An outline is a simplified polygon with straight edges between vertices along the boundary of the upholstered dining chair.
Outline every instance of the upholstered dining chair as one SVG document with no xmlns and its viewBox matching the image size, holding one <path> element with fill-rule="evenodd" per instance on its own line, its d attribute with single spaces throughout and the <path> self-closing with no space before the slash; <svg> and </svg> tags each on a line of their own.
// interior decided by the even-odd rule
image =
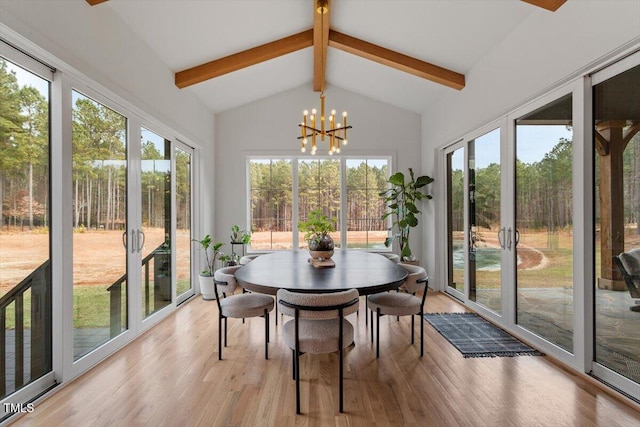
<svg viewBox="0 0 640 427">
<path fill-rule="evenodd" d="M 286 344 L 292 351 L 293 376 L 296 382 L 296 413 L 300 415 L 300 355 L 306 353 L 313 354 L 339 352 L 339 411 L 343 413 L 343 350 L 354 342 L 354 329 L 352 324 L 344 317 L 357 311 L 359 298 L 358 290 L 353 289 L 341 292 L 316 294 L 312 293 L 296 293 L 282 289 L 277 292 L 277 299 L 281 314 L 294 317 L 283 325 L 282 332 Z"/>
<path fill-rule="evenodd" d="M 246 255 L 241 257 L 239 261 L 240 266 L 241 265 L 245 265 L 252 261 L 259 256 L 261 256 L 259 254 L 255 254 L 253 255 Z"/>
<path fill-rule="evenodd" d="M 425 269 L 419 266 L 408 264 L 398 263 L 398 265 L 407 270 L 408 275 L 404 282 L 400 287 L 398 291 L 391 291 L 367 296 L 367 302 L 368 308 L 372 311 L 371 332 L 371 342 L 373 342 L 373 313 L 377 313 L 376 322 L 376 357 L 379 358 L 379 345 L 380 317 L 384 315 L 403 316 L 411 315 L 411 344 L 414 344 L 414 315 L 419 315 L 421 342 L 420 356 L 422 357 L 424 353 L 424 321 L 423 314 L 425 301 L 428 289 L 428 277 Z M 424 292 L 421 297 L 414 295 L 420 291 Z"/>
<path fill-rule="evenodd" d="M 379 255 L 380 255 L 392 262 L 396 264 L 398 264 L 400 260 L 400 259 L 399 255 L 392 253 L 379 253 Z M 369 324 L 368 323 L 368 301 L 365 297 L 365 325 Z"/>
<path fill-rule="evenodd" d="M 399 255 L 392 253 L 380 253 L 380 255 L 381 255 L 393 262 L 396 263 L 396 264 L 400 262 L 400 258 Z"/>
<path fill-rule="evenodd" d="M 265 317 L 265 359 L 268 359 L 269 325 L 269 312 L 273 310 L 274 306 L 274 301 L 272 297 L 267 295 L 255 293 L 251 293 L 233 294 L 238 286 L 234 274 L 242 266 L 233 266 L 219 269 L 214 273 L 214 286 L 218 308 L 218 359 L 222 361 L 222 322 L 224 318 L 224 346 L 227 347 L 227 318 L 239 318 L 244 319 L 250 317 Z M 220 297 L 222 293 L 223 298 Z"/>
</svg>

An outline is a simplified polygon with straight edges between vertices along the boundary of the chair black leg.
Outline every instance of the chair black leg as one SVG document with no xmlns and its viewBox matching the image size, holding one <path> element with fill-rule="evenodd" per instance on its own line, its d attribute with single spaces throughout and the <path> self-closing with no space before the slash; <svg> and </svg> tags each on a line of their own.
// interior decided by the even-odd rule
<svg viewBox="0 0 640 427">
<path fill-rule="evenodd" d="M 227 327 L 228 319 L 226 316 L 224 319 L 224 346 L 227 347 Z"/>
<path fill-rule="evenodd" d="M 343 352 L 342 337 L 340 337 L 340 342 L 339 359 L 340 357 L 339 364 L 339 376 L 340 374 L 339 381 L 339 412 L 342 413 L 343 411 Z"/>
<path fill-rule="evenodd" d="M 218 360 L 222 360 L 222 318 L 223 317 L 219 316 L 218 329 Z"/>
<path fill-rule="evenodd" d="M 268 353 L 269 333 L 269 315 L 267 309 L 265 309 L 264 318 L 265 316 L 265 360 L 268 360 Z"/>
<path fill-rule="evenodd" d="M 276 301 L 275 308 L 275 324 L 277 327 L 278 323 L 278 305 Z"/>
<path fill-rule="evenodd" d="M 373 311 L 372 313 L 372 317 L 371 315 L 372 321 L 370 325 L 371 341 L 372 344 L 374 340 L 374 332 L 373 315 Z"/>
<path fill-rule="evenodd" d="M 380 324 L 379 326 L 380 318 L 380 309 L 378 306 L 377 310 L 376 327 L 376 358 L 379 358 L 379 347 Z"/>
<path fill-rule="evenodd" d="M 420 324 L 421 344 L 421 349 L 420 356 L 423 357 L 424 351 L 424 320 L 423 313 L 424 312 L 420 311 Z"/>
<path fill-rule="evenodd" d="M 295 380 L 296 376 L 296 363 L 295 350 L 292 350 L 292 379 Z"/>
<path fill-rule="evenodd" d="M 300 405 L 300 376 L 299 357 L 299 353 L 296 349 L 295 354 L 295 363 L 296 371 L 295 375 L 296 379 L 296 414 L 301 414 Z"/>
<path fill-rule="evenodd" d="M 368 323 L 368 299 L 365 295 L 365 325 L 369 324 Z"/>
<path fill-rule="evenodd" d="M 413 346 L 414 342 L 414 315 L 411 315 L 411 343 Z"/>
</svg>

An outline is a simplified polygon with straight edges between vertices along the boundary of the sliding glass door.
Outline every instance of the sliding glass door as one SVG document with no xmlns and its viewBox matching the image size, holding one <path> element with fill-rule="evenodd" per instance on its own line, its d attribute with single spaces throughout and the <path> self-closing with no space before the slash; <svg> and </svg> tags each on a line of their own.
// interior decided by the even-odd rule
<svg viewBox="0 0 640 427">
<path fill-rule="evenodd" d="M 515 122 L 515 152 L 516 158 L 515 181 L 515 200 L 516 226 L 514 235 L 517 261 L 516 280 L 517 324 L 569 352 L 573 352 L 573 185 L 572 179 L 573 161 L 572 93 L 570 93 L 517 118 Z"/>
<path fill-rule="evenodd" d="M 51 262 L 50 134 L 50 81 L 54 74 L 40 65 L 37 74 L 0 56 L 0 401 L 32 384 L 52 370 L 52 295 Z M 0 422 L 8 410 L 2 405 L 0 409 Z M 42 390 L 26 392 L 27 397 L 32 397 Z"/>
<path fill-rule="evenodd" d="M 141 231 L 138 245 L 141 250 L 142 264 L 142 281 L 141 285 L 143 316 L 147 317 L 170 304 L 172 300 L 172 279 L 171 236 L 172 232 L 171 221 L 172 192 L 171 153 L 171 142 L 155 133 L 143 127 L 141 131 L 141 190 L 140 194 L 141 210 Z"/>
<path fill-rule="evenodd" d="M 78 359 L 101 346 L 127 329 L 127 314 L 128 288 L 127 270 L 128 252 L 137 250 L 132 243 L 137 241 L 132 234 L 127 221 L 128 162 L 127 155 L 127 119 L 123 115 L 77 91 L 73 91 L 73 111 L 72 146 L 73 154 L 72 185 L 73 215 L 71 219 L 73 227 L 73 360 Z"/>
<path fill-rule="evenodd" d="M 493 319 L 537 340 L 541 339 L 573 354 L 574 307 L 573 302 L 574 273 L 573 122 L 573 86 L 569 85 L 542 100 L 522 108 L 509 117 L 472 134 L 445 151 L 447 203 L 447 291 Z"/>
<path fill-rule="evenodd" d="M 467 222 L 465 212 L 465 198 L 469 195 L 465 190 L 467 170 L 465 166 L 465 150 L 462 146 L 455 148 L 446 154 L 447 215 L 446 217 L 447 225 L 447 290 L 459 297 L 463 295 L 468 261 L 466 244 L 465 231 Z"/>
<path fill-rule="evenodd" d="M 596 279 L 592 287 L 595 291 L 595 315 L 594 371 L 607 382 L 637 396 L 640 389 L 640 307 L 637 298 L 628 289 L 614 260 L 614 256 L 640 247 L 640 142 L 640 110 L 638 102 L 640 94 L 640 58 L 637 56 L 594 75 L 593 88 L 595 148 L 593 155 L 595 166 L 594 181 L 596 212 L 593 227 L 595 239 L 593 251 L 596 261 Z"/>
<path fill-rule="evenodd" d="M 193 211 L 192 198 L 192 165 L 193 149 L 180 144 L 175 147 L 175 180 L 176 242 L 175 246 L 176 258 L 176 275 L 177 277 L 176 294 L 178 304 L 195 293 L 192 280 L 192 274 L 193 268 L 192 261 L 193 257 L 192 250 L 193 246 L 192 241 L 193 237 L 192 220 Z"/>
<path fill-rule="evenodd" d="M 468 169 L 469 175 L 468 190 L 469 222 L 470 234 L 468 242 L 469 262 L 469 299 L 486 307 L 495 312 L 500 313 L 502 303 L 501 292 L 502 254 L 505 244 L 505 229 L 501 225 L 501 137 L 500 129 L 496 129 L 468 142 Z"/>
</svg>

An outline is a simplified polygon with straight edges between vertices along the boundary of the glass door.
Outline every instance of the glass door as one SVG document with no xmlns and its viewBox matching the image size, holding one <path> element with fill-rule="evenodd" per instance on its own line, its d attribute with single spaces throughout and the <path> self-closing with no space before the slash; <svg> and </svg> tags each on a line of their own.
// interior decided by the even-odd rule
<svg viewBox="0 0 640 427">
<path fill-rule="evenodd" d="M 172 195 L 171 150 L 171 141 L 143 127 L 141 131 L 141 178 L 140 182 L 141 220 L 141 231 L 138 237 L 138 246 L 141 250 L 142 262 L 142 281 L 141 285 L 143 318 L 147 317 L 170 304 L 172 300 L 172 272 L 171 237 L 172 233 L 171 218 Z"/>
<path fill-rule="evenodd" d="M 127 178 L 128 174 L 127 145 L 127 119 L 116 111 L 74 90 L 72 94 L 73 109 L 72 138 L 72 174 L 73 230 L 73 359 L 77 360 L 101 346 L 127 329 L 127 255 L 128 250 L 135 251 L 133 236 L 128 232 L 127 211 Z"/>
<path fill-rule="evenodd" d="M 465 215 L 465 200 L 466 196 L 465 187 L 466 178 L 465 155 L 465 149 L 463 145 L 446 154 L 447 218 L 447 290 L 460 298 L 464 298 L 465 277 L 467 262 L 467 253 L 465 241 L 466 220 Z"/>
<path fill-rule="evenodd" d="M 505 228 L 501 226 L 501 133 L 499 128 L 468 142 L 468 178 L 469 222 L 470 234 L 468 239 L 470 300 L 478 303 L 497 313 L 501 312 L 502 303 L 501 280 L 502 267 L 501 256 L 506 243 Z"/>
<path fill-rule="evenodd" d="M 515 243 L 516 265 L 516 324 L 569 352 L 573 353 L 573 247 L 573 133 L 572 106 L 573 94 L 569 93 L 532 111 L 518 117 L 515 122 L 515 231 L 507 236 Z"/>
<path fill-rule="evenodd" d="M 0 57 L 0 401 L 18 402 L 13 393 L 23 393 L 25 402 L 43 390 L 32 386 L 41 378 L 52 371 L 52 290 L 51 267 L 50 148 L 50 80 L 54 75 L 49 69 L 37 70 L 39 75 Z M 0 422 L 9 412 L 4 405 L 0 405 Z M 17 59 L 28 60 L 13 52 Z"/>
<path fill-rule="evenodd" d="M 176 185 L 175 192 L 176 198 L 175 202 L 176 210 L 176 239 L 175 249 L 176 255 L 177 297 L 179 303 L 194 294 L 194 290 L 192 280 L 192 261 L 193 257 L 192 248 L 192 210 L 192 160 L 193 150 L 181 144 L 175 148 L 175 176 Z"/>
<path fill-rule="evenodd" d="M 594 319 L 595 327 L 594 360 L 594 373 L 607 382 L 630 394 L 637 396 L 640 391 L 640 308 L 638 296 L 633 286 L 628 287 L 613 258 L 623 252 L 637 250 L 640 246 L 640 111 L 638 102 L 640 91 L 640 55 L 635 55 L 593 76 L 593 121 L 595 149 L 593 153 L 595 168 L 593 188 L 595 192 L 595 217 L 593 227 L 595 236 L 594 249 L 596 264 L 595 273 L 596 279 L 591 288 L 595 293 Z M 638 276 L 638 271 L 626 271 L 632 275 Z"/>
</svg>

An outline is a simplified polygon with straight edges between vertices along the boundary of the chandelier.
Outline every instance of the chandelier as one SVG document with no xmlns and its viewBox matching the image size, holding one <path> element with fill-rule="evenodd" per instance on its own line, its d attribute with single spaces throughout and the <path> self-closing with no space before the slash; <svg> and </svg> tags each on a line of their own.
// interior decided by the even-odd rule
<svg viewBox="0 0 640 427">
<path fill-rule="evenodd" d="M 306 152 L 310 141 L 310 153 L 315 156 L 317 149 L 317 138 L 320 137 L 320 142 L 325 142 L 328 136 L 328 154 L 340 153 L 341 149 L 341 145 L 348 145 L 347 134 L 347 130 L 353 127 L 347 125 L 347 111 L 342 112 L 342 123 L 336 123 L 336 111 L 332 109 L 328 121 L 328 128 L 326 127 L 325 112 L 325 96 L 322 92 L 320 97 L 321 105 L 320 115 L 318 118 L 316 109 L 312 109 L 310 116 L 308 110 L 303 110 L 303 121 L 298 125 L 301 129 L 301 135 L 297 139 L 301 140 L 301 152 Z"/>
<path fill-rule="evenodd" d="M 317 149 L 317 138 L 320 137 L 320 141 L 324 143 L 328 136 L 328 154 L 340 153 L 342 145 L 348 145 L 347 134 L 347 129 L 352 128 L 347 123 L 347 111 L 342 112 L 342 123 L 336 123 L 336 111 L 332 110 L 327 122 L 325 114 L 324 76 L 323 74 L 322 83 L 322 91 L 320 96 L 321 108 L 319 118 L 316 109 L 312 109 L 310 116 L 308 110 L 303 110 L 303 120 L 299 125 L 301 130 L 301 134 L 297 139 L 301 140 L 301 152 L 306 152 L 310 141 L 310 153 L 315 156 Z M 321 17 L 321 22 L 323 23 L 324 16 L 328 11 L 328 0 L 317 0 L 316 5 L 316 11 Z M 323 40 L 322 46 L 324 50 L 326 44 Z M 324 74 L 324 63 L 322 63 L 322 73 Z M 324 24 L 320 24 L 320 28 L 324 28 Z M 325 56 L 323 51 L 321 58 Z"/>
</svg>

